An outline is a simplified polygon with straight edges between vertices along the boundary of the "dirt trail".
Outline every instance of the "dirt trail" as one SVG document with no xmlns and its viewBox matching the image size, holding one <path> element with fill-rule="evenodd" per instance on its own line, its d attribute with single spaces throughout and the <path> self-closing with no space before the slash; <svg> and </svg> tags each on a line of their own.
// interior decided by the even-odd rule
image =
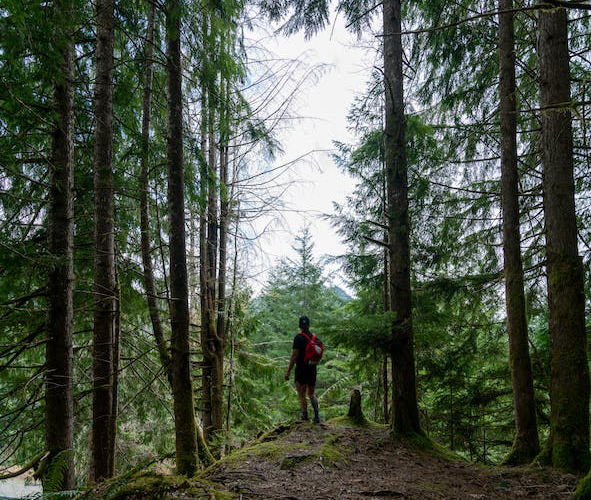
<svg viewBox="0 0 591 500">
<path fill-rule="evenodd" d="M 489 500 L 524 499 L 565 500 L 572 497 L 577 480 L 574 476 L 560 474 L 548 469 L 528 467 L 512 468 L 487 468 L 436 456 L 412 444 L 393 440 L 386 428 L 373 426 L 357 427 L 342 420 L 322 424 L 300 423 L 279 429 L 275 435 L 263 436 L 258 442 L 223 461 L 208 472 L 208 479 L 221 484 L 243 500 L 260 499 L 302 500 L 309 499 L 337 500 L 406 499 L 421 500 L 428 499 Z"/>
</svg>

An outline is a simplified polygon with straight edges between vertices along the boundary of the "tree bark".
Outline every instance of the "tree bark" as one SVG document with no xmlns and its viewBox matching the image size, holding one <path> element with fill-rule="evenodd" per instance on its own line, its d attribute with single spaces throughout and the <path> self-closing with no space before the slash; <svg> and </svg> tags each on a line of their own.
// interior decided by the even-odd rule
<svg viewBox="0 0 591 500">
<path fill-rule="evenodd" d="M 352 393 L 350 400 L 350 403 L 347 415 L 349 417 L 356 420 L 363 420 L 364 418 L 362 411 L 361 398 L 361 394 L 359 390 L 355 389 Z"/>
<path fill-rule="evenodd" d="M 516 431 L 512 449 L 504 462 L 513 465 L 531 462 L 539 451 L 539 443 L 535 410 L 532 372 L 528 344 L 528 332 L 526 318 L 523 273 L 520 244 L 520 219 L 518 191 L 517 115 L 514 40 L 513 0 L 499 0 L 499 11 L 508 11 L 499 15 L 500 102 L 501 162 L 501 199 L 503 218 L 503 245 L 507 323 L 510 351 L 510 363 L 513 388 L 514 411 Z"/>
<path fill-rule="evenodd" d="M 207 91 L 204 85 L 202 89 L 201 110 L 202 115 L 201 130 L 201 151 L 203 156 L 201 161 L 200 176 L 200 197 L 201 205 L 199 234 L 200 256 L 199 264 L 200 288 L 201 330 L 202 369 L 201 386 L 201 396 L 203 432 L 205 439 L 208 439 L 208 434 L 212 424 L 211 409 L 211 374 L 212 366 L 210 350 L 209 329 L 208 282 L 208 259 L 207 218 L 208 168 L 205 156 L 207 144 Z"/>
<path fill-rule="evenodd" d="M 229 433 L 231 428 L 232 402 L 233 390 L 235 383 L 234 358 L 235 346 L 235 331 L 233 323 L 234 312 L 236 301 L 237 279 L 238 243 L 236 231 L 239 223 L 239 206 L 235 211 L 236 215 L 234 223 L 236 229 L 234 235 L 233 242 L 234 246 L 233 251 L 233 263 L 232 276 L 231 293 L 227 305 L 227 310 L 226 337 L 230 337 L 229 380 L 227 397 L 226 416 L 226 433 Z M 232 184 L 228 199 L 234 201 L 234 196 L 237 176 L 236 161 L 236 156 L 233 157 L 232 180 Z M 225 451 L 229 451 L 228 444 Z"/>
<path fill-rule="evenodd" d="M 564 8 L 539 11 L 538 32 L 538 58 L 539 62 L 542 132 L 542 153 L 545 219 L 551 374 L 551 461 L 555 468 L 571 472 L 584 472 L 590 465 L 589 442 L 589 377 L 585 323 L 584 272 L 581 258 L 578 254 L 573 171 L 573 143 L 570 106 L 570 82 L 567 27 L 567 14 Z"/>
<path fill-rule="evenodd" d="M 116 262 L 115 264 L 116 291 L 117 295 L 115 303 L 115 324 L 114 329 L 113 352 L 112 377 L 113 383 L 112 411 L 110 417 L 110 434 L 111 438 L 109 444 L 110 447 L 109 452 L 110 461 L 109 466 L 109 476 L 114 477 L 117 463 L 116 460 L 116 455 L 117 433 L 118 429 L 117 425 L 118 411 L 118 388 L 119 376 L 120 354 L 121 318 L 121 291 Z"/>
<path fill-rule="evenodd" d="M 385 103 L 385 152 L 388 199 L 389 230 L 390 294 L 391 310 L 397 315 L 392 329 L 391 355 L 392 359 L 393 423 L 393 431 L 400 434 L 420 432 L 416 391 L 411 301 L 409 239 L 407 166 L 406 149 L 403 86 L 401 28 L 401 0 L 385 0 L 383 4 Z"/>
<path fill-rule="evenodd" d="M 109 453 L 112 449 L 111 442 L 110 421 L 113 403 L 113 356 L 115 292 L 113 171 L 112 159 L 113 145 L 113 98 L 114 0 L 97 0 L 96 82 L 95 87 L 95 111 L 96 119 L 94 157 L 95 244 L 94 267 L 94 299 L 93 378 L 92 469 L 90 476 L 91 481 L 99 481 L 109 477 L 111 460 Z"/>
<path fill-rule="evenodd" d="M 389 312 L 391 307 L 390 296 L 389 256 L 389 230 L 384 228 L 383 235 L 383 239 L 388 245 L 383 248 L 383 304 L 384 312 Z M 383 399 L 382 406 L 384 423 L 389 423 L 389 395 L 388 372 L 388 352 L 385 350 L 382 369 L 383 389 Z M 385 165 L 382 161 L 383 178 L 382 183 L 382 203 L 383 217 L 385 225 L 389 227 L 388 221 L 389 219 L 388 215 L 387 187 Z"/>
<path fill-rule="evenodd" d="M 73 303 L 73 232 L 74 137 L 74 71 L 73 44 L 67 40 L 60 52 L 61 59 L 53 85 L 53 105 L 56 115 L 56 121 L 53 127 L 51 139 L 50 175 L 51 183 L 48 213 L 49 253 L 53 260 L 49 273 L 47 286 L 48 306 L 46 353 L 45 404 L 45 439 L 50 461 L 60 452 L 69 452 L 61 486 L 65 490 L 72 490 L 75 485 L 73 447 L 73 401 L 72 378 L 73 350 L 72 339 Z M 58 2 L 56 8 L 63 9 L 62 2 Z"/>
<path fill-rule="evenodd" d="M 223 97 L 220 107 L 220 133 L 219 156 L 219 195 L 220 205 L 218 246 L 219 250 L 217 285 L 216 318 L 217 316 L 216 335 L 214 345 L 215 349 L 214 364 L 212 372 L 213 377 L 212 384 L 212 427 L 216 433 L 224 429 L 223 403 L 224 399 L 224 361 L 226 341 L 226 309 L 227 243 L 227 235 L 229 210 L 227 189 L 228 181 L 228 128 L 229 124 L 227 103 L 228 95 L 228 83 L 222 80 L 220 92 Z"/>
<path fill-rule="evenodd" d="M 383 389 L 383 401 L 382 406 L 384 423 L 389 423 L 389 406 L 388 401 L 389 397 L 388 376 L 388 355 L 384 354 L 382 369 Z"/>
<path fill-rule="evenodd" d="M 190 369 L 189 320 L 188 299 L 188 284 L 186 254 L 183 147 L 181 50 L 180 46 L 181 8 L 179 0 L 168 0 L 166 16 L 168 107 L 167 163 L 168 171 L 168 208 L 170 232 L 170 287 L 171 295 L 170 306 L 172 367 L 176 447 L 176 464 L 178 473 L 192 477 L 197 469 L 198 456 L 197 433 L 194 409 L 193 390 Z"/>
<path fill-rule="evenodd" d="M 223 430 L 223 351 L 221 347 L 221 339 L 217 327 L 218 313 L 216 284 L 217 278 L 218 230 L 218 221 L 217 172 L 217 153 L 218 149 L 214 130 L 216 126 L 216 100 L 211 97 L 213 93 L 209 91 L 209 153 L 208 186 L 207 263 L 207 286 L 206 291 L 208 315 L 207 330 L 207 337 L 209 345 L 209 363 L 211 367 L 211 425 L 207 432 L 208 440 L 215 433 Z"/>
<path fill-rule="evenodd" d="M 143 268 L 143 276 L 149 312 L 155 339 L 161 363 L 165 370 L 169 382 L 172 387 L 172 369 L 170 355 L 167 343 L 164 335 L 159 311 L 158 300 L 151 255 L 151 240 L 149 224 L 149 216 L 148 193 L 149 189 L 148 178 L 149 150 L 149 139 L 151 115 L 153 40 L 154 34 L 155 2 L 150 2 L 146 42 L 142 124 L 142 146 L 140 184 L 140 215 L 141 249 Z"/>
</svg>

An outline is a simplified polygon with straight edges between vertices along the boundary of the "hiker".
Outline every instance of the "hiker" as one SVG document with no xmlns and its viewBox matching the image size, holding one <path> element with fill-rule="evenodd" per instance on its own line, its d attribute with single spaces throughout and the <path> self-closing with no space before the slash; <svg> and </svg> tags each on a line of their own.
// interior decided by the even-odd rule
<svg viewBox="0 0 591 500">
<path fill-rule="evenodd" d="M 306 316 L 299 317 L 299 327 L 302 331 L 294 337 L 291 358 L 285 376 L 285 380 L 289 380 L 291 371 L 295 363 L 295 383 L 300 403 L 302 414 L 302 420 L 309 420 L 307 408 L 307 402 L 306 395 L 308 396 L 312 405 L 314 412 L 314 423 L 320 423 L 318 405 L 318 400 L 314 393 L 317 375 L 317 365 L 322 355 L 323 345 L 310 330 L 310 319 Z"/>
</svg>

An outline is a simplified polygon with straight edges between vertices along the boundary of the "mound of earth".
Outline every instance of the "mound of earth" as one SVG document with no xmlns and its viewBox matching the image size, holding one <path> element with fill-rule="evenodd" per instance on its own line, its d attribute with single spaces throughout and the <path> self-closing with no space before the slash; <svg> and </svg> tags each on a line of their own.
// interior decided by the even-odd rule
<svg viewBox="0 0 591 500">
<path fill-rule="evenodd" d="M 572 498 L 578 480 L 575 476 L 560 474 L 550 469 L 530 467 L 502 467 L 488 468 L 467 463 L 424 438 L 409 440 L 392 439 L 388 428 L 374 424 L 356 425 L 345 417 L 317 425 L 308 422 L 282 426 L 258 439 L 255 443 L 225 458 L 206 471 L 205 477 L 243 500 L 258 499 L 304 500 L 397 499 L 429 500 L 433 499 L 468 500 L 488 499 L 493 500 L 534 499 L 555 500 Z"/>
</svg>

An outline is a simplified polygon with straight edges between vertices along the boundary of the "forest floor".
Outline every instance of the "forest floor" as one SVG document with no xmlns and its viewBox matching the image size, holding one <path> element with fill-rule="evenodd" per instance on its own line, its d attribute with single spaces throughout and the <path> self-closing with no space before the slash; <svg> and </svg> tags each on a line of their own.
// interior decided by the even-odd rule
<svg viewBox="0 0 591 500">
<path fill-rule="evenodd" d="M 487 467 L 469 463 L 429 439 L 417 436 L 412 439 L 394 439 L 387 427 L 369 422 L 360 425 L 345 416 L 323 423 L 298 422 L 282 425 L 261 436 L 251 444 L 225 457 L 192 479 L 144 469 L 115 478 L 88 491 L 78 498 L 86 500 L 106 499 L 111 500 L 255 500 L 394 500 L 512 500 L 516 499 L 563 500 L 572 498 L 578 479 L 574 476 L 539 467 Z"/>
<path fill-rule="evenodd" d="M 353 425 L 349 419 L 343 418 L 316 425 L 306 422 L 283 426 L 262 437 L 254 444 L 224 459 L 207 471 L 207 479 L 223 486 L 242 500 L 259 499 L 295 500 L 410 499 L 416 500 L 447 499 L 469 500 L 486 499 L 504 500 L 525 498 L 550 500 L 571 498 L 577 483 L 577 477 L 558 473 L 550 469 L 531 467 L 485 467 L 468 463 L 426 439 L 407 441 L 393 439 L 386 427 L 373 424 L 362 426 Z"/>
</svg>

